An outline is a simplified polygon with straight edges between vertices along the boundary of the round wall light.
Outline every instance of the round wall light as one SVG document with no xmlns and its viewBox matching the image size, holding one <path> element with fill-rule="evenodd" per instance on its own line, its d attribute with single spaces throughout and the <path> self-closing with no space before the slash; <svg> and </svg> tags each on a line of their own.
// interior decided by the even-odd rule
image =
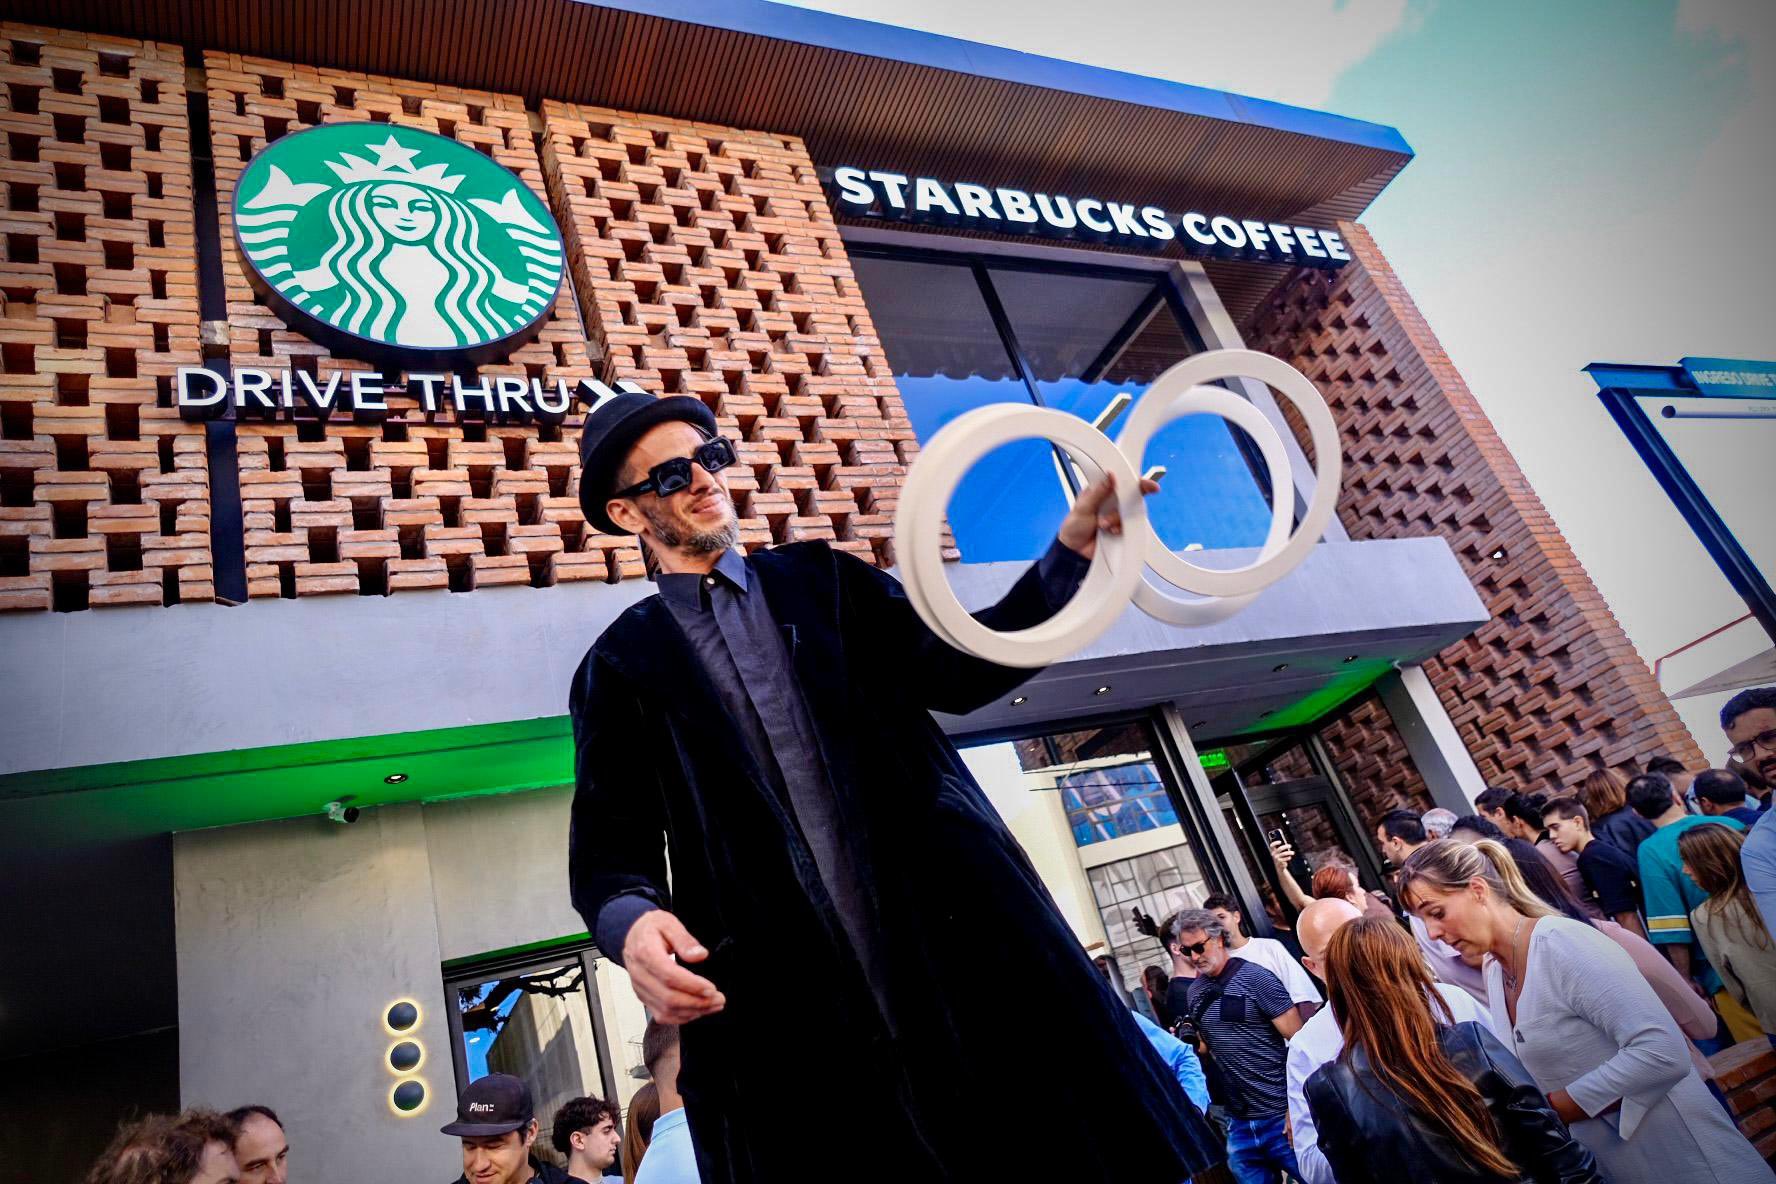
<svg viewBox="0 0 1776 1184">
<path fill-rule="evenodd" d="M 391 1091 L 390 1100 L 391 1107 L 400 1115 L 411 1115 L 417 1113 L 425 1103 L 426 1091 L 423 1083 L 417 1080 L 406 1080 L 395 1085 Z"/>
<path fill-rule="evenodd" d="M 386 784 L 395 785 L 406 782 L 409 778 L 408 774 L 397 772 L 385 776 L 384 780 Z"/>
<path fill-rule="evenodd" d="M 418 1069 L 423 1062 L 424 1055 L 422 1046 L 416 1041 L 404 1040 L 394 1044 L 388 1051 L 388 1062 L 391 1069 L 398 1074 L 406 1074 Z"/>
<path fill-rule="evenodd" d="M 391 1033 L 401 1033 L 409 1031 L 419 1024 L 421 1017 L 419 1006 L 411 1000 L 398 1000 L 387 1009 L 384 1022 Z"/>
</svg>

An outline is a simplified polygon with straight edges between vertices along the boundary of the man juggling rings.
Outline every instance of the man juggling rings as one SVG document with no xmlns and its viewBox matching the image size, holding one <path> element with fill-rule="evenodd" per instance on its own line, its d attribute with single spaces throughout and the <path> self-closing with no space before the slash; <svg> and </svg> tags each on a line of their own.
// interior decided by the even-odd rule
<svg viewBox="0 0 1776 1184">
<path fill-rule="evenodd" d="M 589 412 L 581 439 L 580 503 L 595 528 L 639 536 L 658 564 L 658 591 L 629 608 L 597 639 L 575 673 L 569 701 L 577 751 L 571 841 L 571 895 L 601 949 L 625 965 L 637 995 L 656 1020 L 683 1025 L 680 1086 L 704 1184 L 761 1180 L 991 1180 L 1051 1175 L 1060 1161 L 1074 1181 L 1176 1184 L 1220 1158 L 1218 1142 L 1086 956 L 1038 876 L 930 713 L 966 713 L 1009 693 L 1031 673 L 964 653 L 932 631 L 894 577 L 820 541 L 743 553 L 725 475 L 737 452 L 700 399 L 622 392 Z M 1080 491 L 1047 552 L 975 620 L 994 631 L 1027 629 L 1060 611 L 1154 482 L 1101 476 Z M 1008 994 L 981 990 L 980 968 L 1019 985 Z M 783 1103 L 794 1097 L 795 1131 L 782 1130 Z"/>
</svg>

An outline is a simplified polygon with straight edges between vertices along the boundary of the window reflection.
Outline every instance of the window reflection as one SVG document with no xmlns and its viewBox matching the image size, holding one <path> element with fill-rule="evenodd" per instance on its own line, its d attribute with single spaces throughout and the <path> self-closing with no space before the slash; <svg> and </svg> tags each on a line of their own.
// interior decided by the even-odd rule
<svg viewBox="0 0 1776 1184">
<path fill-rule="evenodd" d="M 1030 403 L 1029 392 L 1005 348 L 971 265 L 859 256 L 853 259 L 854 269 L 917 438 L 924 442 L 955 418 L 978 407 L 1005 402 Z M 949 505 L 949 520 L 964 562 L 1029 560 L 1041 554 L 1052 540 L 1067 507 L 1051 448 L 1041 440 L 1016 441 L 985 456 L 959 483 Z"/>
<path fill-rule="evenodd" d="M 1131 407 L 1163 372 L 1196 351 L 1155 276 L 1120 278 L 1072 273 L 993 268 L 989 273 L 1020 349 L 1032 370 L 1042 402 L 1088 419 L 1097 418 L 1120 393 L 1131 396 Z M 1173 422 L 1154 437 L 1141 460 L 1140 468 L 1166 467 L 1161 492 L 1149 500 L 1149 513 L 1162 540 L 1174 550 L 1261 546 L 1269 523 L 1269 506 L 1228 423 L 1214 416 L 1193 416 Z M 1110 428 L 1114 438 L 1127 417 L 1126 409 Z"/>
</svg>

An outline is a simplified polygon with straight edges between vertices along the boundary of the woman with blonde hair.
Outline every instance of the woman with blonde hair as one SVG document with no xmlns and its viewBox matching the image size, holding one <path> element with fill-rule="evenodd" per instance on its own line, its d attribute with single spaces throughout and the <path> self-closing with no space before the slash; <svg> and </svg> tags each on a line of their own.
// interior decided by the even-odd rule
<svg viewBox="0 0 1776 1184">
<path fill-rule="evenodd" d="M 1677 841 L 1683 871 L 1709 895 L 1690 915 L 1692 927 L 1710 963 L 1722 977 L 1727 992 L 1753 1015 L 1772 1044 L 1776 1044 L 1776 942 L 1744 878 L 1740 856 L 1745 836 L 1724 825 L 1706 824 L 1686 829 Z"/>
<path fill-rule="evenodd" d="M 1771 1170 L 1705 1089 L 1689 1061 L 1675 1022 L 1624 951 L 1596 928 L 1563 916 L 1531 892 L 1503 845 L 1486 839 L 1474 844 L 1441 841 L 1419 848 L 1407 858 L 1400 874 L 1402 898 L 1435 936 L 1469 955 L 1482 955 L 1493 1016 L 1503 1031 L 1508 1022 L 1514 1051 L 1573 1134 L 1591 1150 L 1608 1179 L 1619 1184 L 1748 1184 L 1776 1180 Z"/>
<path fill-rule="evenodd" d="M 656 1086 L 650 1081 L 641 1086 L 632 1097 L 624 1123 L 624 1132 L 620 1150 L 620 1163 L 625 1184 L 634 1184 L 643 1155 L 650 1141 L 653 1127 L 660 1114 L 660 1101 Z"/>
<path fill-rule="evenodd" d="M 1449 1184 L 1534 1180 L 1539 1184 L 1602 1184 L 1594 1157 L 1553 1112 L 1523 1065 L 1482 1024 L 1456 1022 L 1449 1004 L 1435 989 L 1415 941 L 1395 922 L 1360 917 L 1341 926 L 1329 939 L 1325 962 L 1327 994 L 1345 1043 L 1337 1058 L 1313 1073 L 1304 1087 L 1323 1152 L 1339 1184 L 1427 1179 Z"/>
<path fill-rule="evenodd" d="M 1631 856 L 1636 856 L 1640 842 L 1656 830 L 1652 823 L 1627 806 L 1626 781 L 1615 769 L 1593 769 L 1579 787 L 1579 794 L 1590 820 L 1593 835 L 1611 844 Z"/>
</svg>

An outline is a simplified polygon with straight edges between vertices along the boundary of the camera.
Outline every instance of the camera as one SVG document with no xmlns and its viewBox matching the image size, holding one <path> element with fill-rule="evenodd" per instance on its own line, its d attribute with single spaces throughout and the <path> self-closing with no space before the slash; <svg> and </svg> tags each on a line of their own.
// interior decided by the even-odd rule
<svg viewBox="0 0 1776 1184">
<path fill-rule="evenodd" d="M 339 801 L 335 801 L 327 804 L 325 808 L 325 815 L 330 821 L 341 824 L 348 824 L 355 823 L 361 815 L 361 808 Z"/>
</svg>

